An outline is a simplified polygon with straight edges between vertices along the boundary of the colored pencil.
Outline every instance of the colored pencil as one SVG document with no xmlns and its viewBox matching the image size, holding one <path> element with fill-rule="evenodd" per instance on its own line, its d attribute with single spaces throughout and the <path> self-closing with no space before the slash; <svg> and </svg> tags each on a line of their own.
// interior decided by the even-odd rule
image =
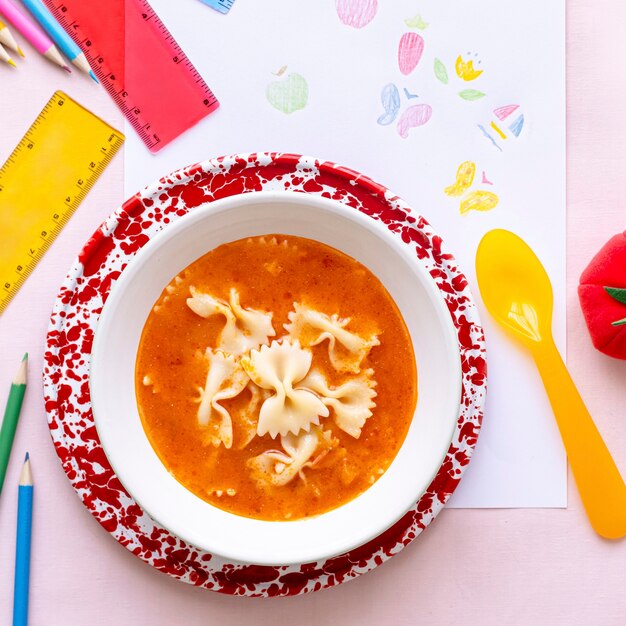
<svg viewBox="0 0 626 626">
<path fill-rule="evenodd" d="M 17 66 L 10 56 L 6 51 L 2 45 L 0 43 L 0 60 L 5 62 L 14 67 L 18 67 Z"/>
<path fill-rule="evenodd" d="M 11 0 L 0 0 L 0 12 L 31 44 L 40 53 L 45 57 L 69 72 L 71 71 L 69 67 L 63 59 L 59 51 L 53 43 L 45 33 L 41 31 L 34 21 L 14 4 Z"/>
<path fill-rule="evenodd" d="M 60 49 L 63 54 L 80 70 L 90 75 L 93 80 L 97 83 L 99 82 L 92 70 L 84 54 L 62 27 L 57 21 L 41 0 L 21 0 L 27 9 L 28 9 L 35 19 L 48 34 Z"/>
<path fill-rule="evenodd" d="M 31 543 L 33 496 L 34 489 L 30 464 L 29 455 L 27 452 L 19 481 L 18 496 L 18 502 L 14 590 L 13 626 L 28 626 L 28 613 Z"/>
<path fill-rule="evenodd" d="M 22 50 L 14 38 L 11 32 L 6 25 L 0 19 L 0 44 L 8 48 L 13 51 L 17 52 L 20 56 L 24 57 L 25 56 Z"/>
<path fill-rule="evenodd" d="M 15 377 L 12 383 L 0 431 L 0 494 L 4 480 L 13 442 L 26 388 L 28 355 L 25 354 Z"/>
</svg>

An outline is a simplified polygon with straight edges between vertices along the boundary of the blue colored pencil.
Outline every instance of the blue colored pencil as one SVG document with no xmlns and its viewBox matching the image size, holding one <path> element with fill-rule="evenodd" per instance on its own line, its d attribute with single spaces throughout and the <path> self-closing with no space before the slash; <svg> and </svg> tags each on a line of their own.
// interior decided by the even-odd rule
<svg viewBox="0 0 626 626">
<path fill-rule="evenodd" d="M 22 0 L 24 4 L 36 20 L 61 50 L 66 57 L 79 69 L 84 72 L 89 74 L 96 83 L 100 83 L 99 82 L 92 70 L 84 54 L 53 16 L 41 0 Z"/>
<path fill-rule="evenodd" d="M 28 611 L 30 564 L 33 493 L 33 484 L 29 456 L 27 452 L 19 481 L 16 549 L 14 594 L 13 626 L 27 626 L 28 620 Z"/>
</svg>

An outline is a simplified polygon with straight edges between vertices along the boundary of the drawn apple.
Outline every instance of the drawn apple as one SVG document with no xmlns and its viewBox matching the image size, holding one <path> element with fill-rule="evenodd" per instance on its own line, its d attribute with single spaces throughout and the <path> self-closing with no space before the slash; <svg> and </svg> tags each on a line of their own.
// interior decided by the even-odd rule
<svg viewBox="0 0 626 626">
<path fill-rule="evenodd" d="M 296 73 L 291 73 L 283 80 L 270 83 L 267 88 L 266 95 L 267 99 L 272 106 L 283 113 L 290 114 L 305 107 L 308 101 L 308 84 L 304 77 Z"/>
<path fill-rule="evenodd" d="M 364 27 L 375 17 L 377 10 L 377 0 L 336 0 L 336 8 L 339 18 L 343 24 L 359 29 Z"/>
</svg>

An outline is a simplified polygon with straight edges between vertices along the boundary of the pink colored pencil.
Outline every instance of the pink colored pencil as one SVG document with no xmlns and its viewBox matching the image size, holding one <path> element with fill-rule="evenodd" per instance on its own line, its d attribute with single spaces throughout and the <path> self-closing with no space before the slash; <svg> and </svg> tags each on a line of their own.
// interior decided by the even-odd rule
<svg viewBox="0 0 626 626">
<path fill-rule="evenodd" d="M 0 12 L 31 44 L 37 51 L 50 60 L 69 72 L 70 68 L 65 62 L 59 51 L 48 37 L 27 14 L 22 11 L 10 0 L 0 0 Z"/>
</svg>

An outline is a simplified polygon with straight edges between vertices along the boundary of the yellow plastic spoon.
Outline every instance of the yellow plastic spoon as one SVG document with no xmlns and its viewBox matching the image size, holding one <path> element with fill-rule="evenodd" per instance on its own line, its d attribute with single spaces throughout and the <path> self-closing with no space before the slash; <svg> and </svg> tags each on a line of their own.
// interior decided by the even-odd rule
<svg viewBox="0 0 626 626">
<path fill-rule="evenodd" d="M 549 278 L 537 256 L 523 240 L 509 231 L 498 229 L 486 233 L 479 245 L 476 258 L 476 267 L 479 286 L 485 306 L 495 319 L 530 349 L 540 373 L 554 413 L 584 507 L 594 530 L 605 538 L 616 539 L 626 536 L 626 485 L 579 394 L 555 345 L 552 335 L 553 294 Z"/>
</svg>

